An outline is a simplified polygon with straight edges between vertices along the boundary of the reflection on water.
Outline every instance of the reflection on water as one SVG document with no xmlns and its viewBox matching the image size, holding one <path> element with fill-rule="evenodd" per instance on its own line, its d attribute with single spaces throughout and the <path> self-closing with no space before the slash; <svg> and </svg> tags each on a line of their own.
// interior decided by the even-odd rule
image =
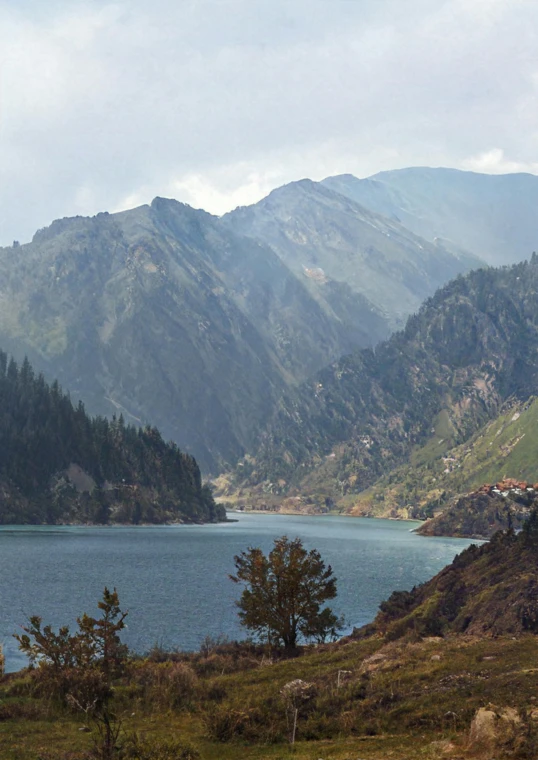
<svg viewBox="0 0 538 760">
<path fill-rule="evenodd" d="M 471 541 L 461 539 L 421 538 L 409 531 L 413 524 L 383 520 L 324 517 L 236 514 L 237 522 L 202 526 L 102 527 L 69 526 L 0 527 L 0 642 L 4 643 L 8 670 L 26 665 L 11 635 L 34 613 L 55 626 L 74 621 L 82 612 L 97 613 L 96 604 L 105 585 L 118 588 L 122 607 L 129 610 L 128 627 L 123 638 L 134 650 L 145 651 L 157 642 L 167 647 L 195 649 L 206 635 L 244 636 L 237 622 L 235 603 L 239 590 L 227 577 L 233 570 L 233 556 L 249 546 L 261 546 L 266 552 L 277 535 L 300 536 L 308 548 L 318 548 L 326 562 L 331 564 L 338 579 L 338 598 L 331 604 L 337 613 L 344 615 L 349 628 L 372 620 L 379 604 L 395 589 L 407 589 L 433 576 Z"/>
</svg>

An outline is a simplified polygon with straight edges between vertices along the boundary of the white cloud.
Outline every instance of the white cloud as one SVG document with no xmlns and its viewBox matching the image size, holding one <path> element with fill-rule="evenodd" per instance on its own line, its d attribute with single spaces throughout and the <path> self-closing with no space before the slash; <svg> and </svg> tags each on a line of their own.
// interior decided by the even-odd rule
<svg viewBox="0 0 538 760">
<path fill-rule="evenodd" d="M 538 173 L 538 161 L 530 162 L 525 162 L 508 159 L 505 155 L 503 150 L 499 148 L 495 148 L 475 156 L 470 157 L 461 161 L 459 168 L 472 171 L 491 174 L 524 173 Z"/>
<path fill-rule="evenodd" d="M 202 0 L 105 1 L 53 0 L 45 6 L 35 0 L 26 0 L 15 10 L 0 1 L 0 242 L 29 238 L 34 230 L 59 216 L 116 209 L 149 201 L 156 195 L 172 195 L 216 213 L 256 200 L 274 186 L 307 175 L 315 179 L 347 170 L 363 177 L 378 170 L 409 165 L 451 165 L 493 172 L 536 167 L 538 102 L 535 34 L 538 12 L 536 0 L 365 0 L 359 2 L 316 0 Z"/>
</svg>

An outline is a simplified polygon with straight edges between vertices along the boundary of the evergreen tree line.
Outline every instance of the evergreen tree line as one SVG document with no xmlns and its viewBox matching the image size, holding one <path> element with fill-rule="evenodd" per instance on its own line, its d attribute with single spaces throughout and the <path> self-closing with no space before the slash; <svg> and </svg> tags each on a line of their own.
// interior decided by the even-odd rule
<svg viewBox="0 0 538 760">
<path fill-rule="evenodd" d="M 125 424 L 122 414 L 117 418 L 89 417 L 81 400 L 76 407 L 56 381 L 49 385 L 41 374 L 35 373 L 26 357 L 20 366 L 12 358 L 0 350 L 0 479 L 2 483 L 0 494 L 0 522 L 58 522 L 66 520 L 96 522 L 160 522 L 172 519 L 211 521 L 223 518 L 222 510 L 215 505 L 210 490 L 202 485 L 200 472 L 194 457 L 184 453 L 172 442 L 165 442 L 157 429 L 150 426 L 139 428 Z M 71 464 L 79 465 L 95 482 L 95 488 L 84 493 L 77 490 L 65 474 Z"/>
</svg>

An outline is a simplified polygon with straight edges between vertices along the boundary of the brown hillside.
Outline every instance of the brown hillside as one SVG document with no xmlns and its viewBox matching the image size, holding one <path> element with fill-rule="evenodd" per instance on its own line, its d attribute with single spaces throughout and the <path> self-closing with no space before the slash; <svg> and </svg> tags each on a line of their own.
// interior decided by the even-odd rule
<svg viewBox="0 0 538 760">
<path fill-rule="evenodd" d="M 462 633 L 480 635 L 515 635 L 538 632 L 538 512 L 534 511 L 518 536 L 512 530 L 495 534 L 490 542 L 481 546 L 473 545 L 456 557 L 454 561 L 431 580 L 409 592 L 394 592 L 388 600 L 382 603 L 374 627 L 389 638 L 396 639 L 408 632 L 424 635 L 444 635 L 448 633 Z"/>
</svg>

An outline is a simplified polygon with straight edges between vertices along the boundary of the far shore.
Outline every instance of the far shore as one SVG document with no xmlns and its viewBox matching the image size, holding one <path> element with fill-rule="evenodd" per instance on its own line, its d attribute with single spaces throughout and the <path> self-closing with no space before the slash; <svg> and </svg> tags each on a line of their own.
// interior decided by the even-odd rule
<svg viewBox="0 0 538 760">
<path fill-rule="evenodd" d="M 372 519 L 383 519 L 401 522 L 410 522 L 422 524 L 424 521 L 417 518 L 392 517 L 386 517 L 370 515 L 359 515 L 332 511 L 321 513 L 300 512 L 288 510 L 274 510 L 250 509 L 228 509 L 226 514 L 245 514 L 268 515 L 280 515 L 300 517 L 336 517 Z"/>
</svg>

